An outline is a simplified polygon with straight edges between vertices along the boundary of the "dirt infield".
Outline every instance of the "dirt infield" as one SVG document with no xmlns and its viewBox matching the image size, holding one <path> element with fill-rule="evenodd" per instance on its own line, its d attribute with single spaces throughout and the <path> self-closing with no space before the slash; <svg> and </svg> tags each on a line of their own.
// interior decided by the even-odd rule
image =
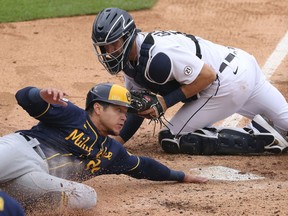
<svg viewBox="0 0 288 216">
<path fill-rule="evenodd" d="M 29 215 L 74 215 L 123 216 L 164 215 L 168 216 L 183 215 L 288 215 L 287 201 L 288 197 L 288 155 L 240 156 L 204 156 L 170 155 L 164 154 L 157 144 L 157 136 L 153 136 L 153 124 L 143 123 L 141 132 L 137 132 L 136 136 L 126 144 L 128 150 L 135 154 L 149 156 L 159 160 L 170 167 L 187 171 L 193 168 L 212 166 L 223 166 L 239 170 L 240 174 L 251 173 L 265 178 L 257 180 L 241 181 L 212 180 L 204 185 L 160 183 L 156 183 L 143 180 L 137 180 L 121 175 L 99 176 L 85 183 L 95 188 L 98 194 L 98 204 L 94 209 L 85 211 L 68 211 L 60 209 L 50 212 L 35 212 Z M 86 91 L 96 83 L 109 80 L 119 84 L 123 81 L 121 75 L 114 77 L 108 75 L 97 60 L 93 52 L 90 37 L 94 16 L 80 16 L 82 17 L 51 19 L 16 23 L 0 23 L 1 70 L 0 113 L 0 136 L 18 129 L 30 128 L 36 121 L 32 119 L 20 108 L 16 104 L 14 94 L 19 88 L 30 85 L 40 87 L 53 86 L 67 91 L 70 95 L 69 99 L 80 106 L 84 107 Z M 197 35 L 215 42 L 230 46 L 240 47 L 255 55 L 262 67 L 288 29 L 288 0 L 282 0 L 235 0 L 231 1 L 225 0 L 218 1 L 212 0 L 159 0 L 155 7 L 150 10 L 133 12 L 136 24 L 144 31 L 151 31 L 157 29 L 181 31 Z M 286 56 L 271 78 L 274 85 L 281 90 L 288 100 L 288 56 Z M 160 129 L 157 124 L 156 133 Z M 173 113 L 173 109 L 168 112 Z"/>
</svg>

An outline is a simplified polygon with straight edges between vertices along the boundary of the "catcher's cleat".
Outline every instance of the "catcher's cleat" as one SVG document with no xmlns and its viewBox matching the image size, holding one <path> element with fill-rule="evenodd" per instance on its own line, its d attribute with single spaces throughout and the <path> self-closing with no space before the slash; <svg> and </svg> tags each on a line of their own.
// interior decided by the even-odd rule
<svg viewBox="0 0 288 216">
<path fill-rule="evenodd" d="M 276 154 L 284 153 L 285 148 L 282 147 L 278 145 L 278 142 L 275 138 L 275 140 L 272 144 L 268 145 L 267 145 L 264 147 L 265 151 L 270 152 Z"/>
<path fill-rule="evenodd" d="M 271 144 L 264 147 L 266 151 L 276 153 L 286 153 L 288 150 L 288 143 L 284 137 L 276 130 L 260 115 L 256 115 L 253 119 L 251 123 L 253 128 L 257 129 L 260 133 L 270 133 L 275 137 L 275 141 Z"/>
<path fill-rule="evenodd" d="M 165 139 L 162 139 L 160 144 L 162 148 L 166 153 L 173 154 L 178 154 L 180 153 L 179 140 L 177 139 L 163 138 Z"/>
<path fill-rule="evenodd" d="M 282 153 L 287 153 L 288 151 L 288 147 L 285 147 L 282 151 Z"/>
<path fill-rule="evenodd" d="M 159 131 L 158 141 L 161 147 L 166 153 L 173 154 L 179 154 L 180 152 L 179 140 L 173 135 L 171 134 L 170 130 L 166 129 L 163 129 Z"/>
</svg>

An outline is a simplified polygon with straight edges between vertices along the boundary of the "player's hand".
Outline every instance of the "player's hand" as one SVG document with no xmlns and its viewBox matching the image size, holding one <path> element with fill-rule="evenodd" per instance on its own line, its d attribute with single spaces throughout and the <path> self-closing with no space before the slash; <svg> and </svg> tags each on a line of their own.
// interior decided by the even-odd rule
<svg viewBox="0 0 288 216">
<path fill-rule="evenodd" d="M 186 174 L 185 175 L 185 176 L 183 180 L 183 182 L 188 183 L 205 183 L 209 180 L 206 178 L 198 176 L 194 176 Z"/>
<path fill-rule="evenodd" d="M 58 104 L 62 106 L 67 106 L 67 102 L 68 100 L 63 97 L 68 95 L 64 92 L 60 90 L 53 88 L 45 88 L 40 90 L 40 94 L 41 98 L 47 102 L 47 103 L 54 104 Z"/>
</svg>

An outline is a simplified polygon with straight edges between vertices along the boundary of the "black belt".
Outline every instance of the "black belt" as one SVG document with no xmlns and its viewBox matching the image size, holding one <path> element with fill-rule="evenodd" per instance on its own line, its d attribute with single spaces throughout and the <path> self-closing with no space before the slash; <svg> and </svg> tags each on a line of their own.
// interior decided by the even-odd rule
<svg viewBox="0 0 288 216">
<path fill-rule="evenodd" d="M 30 137 L 26 135 L 21 132 L 19 134 L 25 138 L 27 140 L 25 141 L 30 141 L 32 139 Z"/>
<path fill-rule="evenodd" d="M 226 56 L 225 60 L 229 63 L 235 58 L 235 55 L 231 53 L 230 53 Z M 219 71 L 221 73 L 224 71 L 227 66 L 228 65 L 224 62 L 222 62 L 220 66 Z"/>
</svg>

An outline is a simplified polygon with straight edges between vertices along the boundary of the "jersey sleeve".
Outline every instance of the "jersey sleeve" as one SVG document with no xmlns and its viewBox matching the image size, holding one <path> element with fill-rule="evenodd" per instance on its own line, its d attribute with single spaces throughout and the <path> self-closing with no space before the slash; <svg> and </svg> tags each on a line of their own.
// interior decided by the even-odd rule
<svg viewBox="0 0 288 216">
<path fill-rule="evenodd" d="M 48 103 L 43 100 L 40 96 L 40 89 L 37 89 L 39 88 L 29 86 L 19 90 L 16 94 L 15 96 L 18 103 L 29 115 L 35 118 L 38 116 L 40 116 L 44 111 L 48 109 L 49 105 Z"/>
<path fill-rule="evenodd" d="M 196 79 L 204 65 L 204 61 L 203 61 L 196 56 L 193 52 L 189 50 L 185 50 L 178 48 L 174 48 L 170 54 L 169 52 L 169 56 L 171 60 L 172 64 L 171 74 L 174 79 L 178 81 L 181 84 L 189 84 L 193 82 Z"/>
<path fill-rule="evenodd" d="M 196 47 L 195 42 L 188 37 L 182 34 L 175 32 L 168 31 L 166 32 L 157 32 L 152 34 L 155 42 L 150 52 L 150 59 L 148 62 L 148 66 L 145 72 L 145 76 L 149 79 L 156 71 L 148 68 L 151 66 L 159 64 L 158 67 L 164 67 L 166 71 L 160 72 L 165 75 L 163 75 L 162 80 L 166 80 L 165 82 L 169 81 L 174 80 L 181 84 L 189 84 L 195 80 L 199 74 L 204 65 L 204 61 L 199 58 L 196 54 Z M 160 56 L 164 56 L 161 59 Z M 169 67 L 166 66 L 169 65 Z"/>
<path fill-rule="evenodd" d="M 25 87 L 17 92 L 15 96 L 18 103 L 30 116 L 44 123 L 55 126 L 64 126 L 68 127 L 69 126 L 73 127 L 75 120 L 75 116 L 78 116 L 78 119 L 86 119 L 85 115 L 87 115 L 83 109 L 79 108 L 70 102 L 68 100 L 68 106 L 64 107 L 60 105 L 56 104 L 50 104 L 43 100 L 40 96 L 40 89 L 33 87 Z"/>
</svg>

